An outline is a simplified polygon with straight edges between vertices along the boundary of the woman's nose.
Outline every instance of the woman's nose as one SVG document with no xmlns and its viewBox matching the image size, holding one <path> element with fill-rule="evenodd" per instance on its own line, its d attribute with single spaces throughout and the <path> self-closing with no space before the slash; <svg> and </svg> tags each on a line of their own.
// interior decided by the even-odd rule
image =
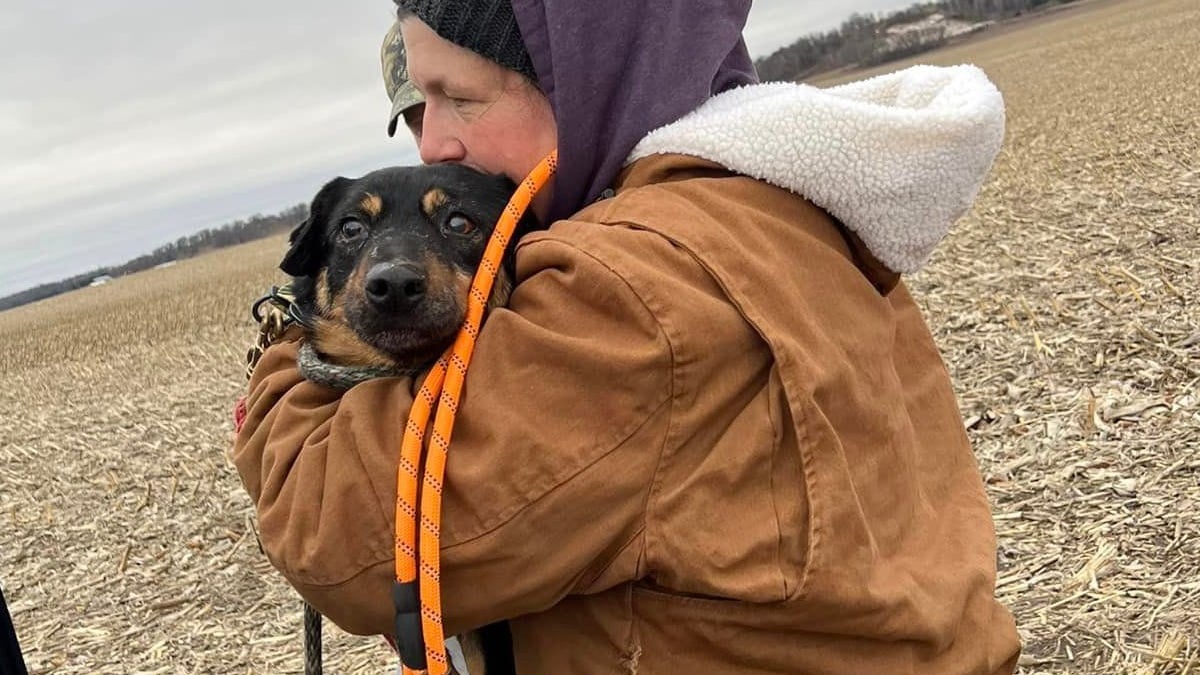
<svg viewBox="0 0 1200 675">
<path fill-rule="evenodd" d="M 466 148 L 457 137 L 437 128 L 436 124 L 431 124 L 427 116 L 422 126 L 421 133 L 418 143 L 421 161 L 426 164 L 432 164 L 465 160 Z"/>
</svg>

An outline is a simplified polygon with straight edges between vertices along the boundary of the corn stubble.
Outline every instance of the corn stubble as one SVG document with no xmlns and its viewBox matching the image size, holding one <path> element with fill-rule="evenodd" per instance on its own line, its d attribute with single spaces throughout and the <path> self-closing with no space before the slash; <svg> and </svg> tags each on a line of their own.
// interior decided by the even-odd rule
<svg viewBox="0 0 1200 675">
<path fill-rule="evenodd" d="M 998 595 L 1014 610 L 1025 644 L 1021 673 L 1200 673 L 1200 436 L 1200 212 L 1200 58 L 1200 7 L 1188 0 L 1092 1 L 923 56 L 922 62 L 982 65 L 1005 94 L 1010 114 L 1005 149 L 975 208 L 954 230 L 927 269 L 910 279 L 947 361 L 996 515 L 999 543 Z M 247 305 L 274 281 L 284 241 L 274 237 L 0 314 L 0 569 L 31 670 L 57 673 L 298 672 L 302 662 L 299 603 L 258 550 L 248 500 L 225 456 L 232 430 L 231 405 L 243 388 L 242 358 L 253 333 Z M 350 637 L 330 628 L 326 656 L 331 672 L 378 672 L 392 661 L 379 640 Z"/>
</svg>

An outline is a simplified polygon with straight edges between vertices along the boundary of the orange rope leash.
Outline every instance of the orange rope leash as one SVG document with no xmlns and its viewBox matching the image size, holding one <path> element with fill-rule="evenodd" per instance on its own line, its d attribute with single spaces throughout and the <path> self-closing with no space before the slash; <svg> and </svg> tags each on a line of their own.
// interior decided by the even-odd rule
<svg viewBox="0 0 1200 675">
<path fill-rule="evenodd" d="M 444 675 L 449 671 L 442 624 L 440 585 L 440 537 L 443 478 L 449 446 L 467 369 L 472 357 L 484 311 L 505 251 L 517 224 L 527 210 L 534 197 L 557 170 L 557 152 L 552 152 L 525 178 L 508 203 L 491 236 L 470 290 L 466 319 L 451 348 L 437 361 L 415 398 L 406 424 L 397 476 L 396 529 L 395 549 L 397 582 L 393 596 L 397 609 L 396 630 L 401 652 L 403 675 L 415 675 L 426 671 L 431 675 Z M 422 449 L 429 420 L 436 403 L 437 408 L 428 451 L 421 468 Z M 418 627 L 414 591 L 419 599 L 419 642 L 414 634 Z M 421 641 L 424 647 L 424 655 L 417 655 Z"/>
</svg>

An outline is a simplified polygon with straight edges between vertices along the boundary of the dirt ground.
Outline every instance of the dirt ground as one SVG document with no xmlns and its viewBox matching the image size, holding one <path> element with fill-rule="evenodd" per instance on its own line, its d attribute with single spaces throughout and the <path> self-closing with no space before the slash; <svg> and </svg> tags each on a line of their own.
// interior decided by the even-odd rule
<svg viewBox="0 0 1200 675">
<path fill-rule="evenodd" d="M 918 61 L 945 64 L 972 62 L 984 67 L 1006 96 L 1009 116 L 1005 148 L 976 206 L 943 243 L 930 266 L 910 279 L 953 374 L 966 423 L 995 508 L 1000 565 L 997 594 L 1014 610 L 1025 644 L 1021 673 L 1200 673 L 1200 317 L 1200 51 L 1200 5 L 1193 0 L 1099 0 L 925 56 Z M 0 575 L 33 673 L 272 673 L 301 671 L 300 604 L 257 549 L 249 501 L 224 455 L 231 435 L 231 406 L 243 387 L 242 358 L 253 331 L 246 306 L 274 281 L 284 241 L 276 238 L 182 262 L 0 315 Z M 379 640 L 347 636 L 330 627 L 326 643 L 329 672 L 387 672 L 393 661 Z"/>
</svg>

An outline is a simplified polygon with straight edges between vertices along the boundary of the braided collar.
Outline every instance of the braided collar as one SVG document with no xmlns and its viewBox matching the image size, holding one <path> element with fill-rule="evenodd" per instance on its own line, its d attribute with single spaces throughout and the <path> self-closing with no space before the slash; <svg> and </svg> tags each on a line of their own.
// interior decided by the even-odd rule
<svg viewBox="0 0 1200 675">
<path fill-rule="evenodd" d="M 367 380 L 384 377 L 414 376 L 420 370 L 369 366 L 343 366 L 330 363 L 324 360 L 312 345 L 306 341 L 300 347 L 298 359 L 299 368 L 305 379 L 330 388 L 346 390 Z"/>
</svg>

